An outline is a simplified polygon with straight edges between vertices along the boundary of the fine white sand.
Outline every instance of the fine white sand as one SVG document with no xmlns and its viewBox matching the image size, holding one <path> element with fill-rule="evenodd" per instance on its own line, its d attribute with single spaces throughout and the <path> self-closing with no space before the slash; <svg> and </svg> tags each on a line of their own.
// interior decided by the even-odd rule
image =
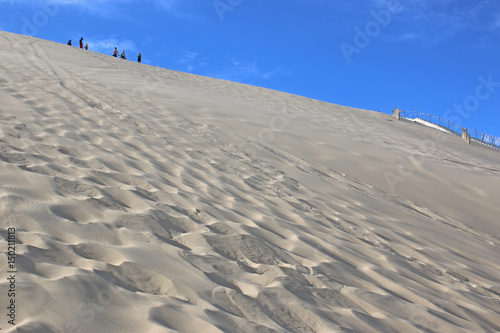
<svg viewBox="0 0 500 333">
<path fill-rule="evenodd" d="M 396 120 L 386 114 L 338 106 L 280 92 L 151 67 L 52 42 L 0 32 L 0 251 L 7 254 L 8 228 L 16 228 L 15 297 L 9 297 L 8 255 L 0 255 L 0 332 L 366 332 L 500 332 L 500 152 L 464 143 L 461 139 L 418 124 Z M 15 299 L 15 326 L 9 324 L 7 305 Z"/>
</svg>

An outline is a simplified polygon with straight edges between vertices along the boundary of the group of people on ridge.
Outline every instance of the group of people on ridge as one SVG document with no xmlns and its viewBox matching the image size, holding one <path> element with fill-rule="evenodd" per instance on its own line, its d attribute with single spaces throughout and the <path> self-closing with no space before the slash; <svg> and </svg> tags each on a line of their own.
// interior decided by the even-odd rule
<svg viewBox="0 0 500 333">
<path fill-rule="evenodd" d="M 83 43 L 83 36 L 80 40 L 79 45 L 81 49 L 86 48 L 84 49 L 88 50 L 88 44 L 86 44 L 84 48 Z M 70 39 L 67 44 L 67 45 L 71 46 L 72 45 L 72 41 Z"/>
<path fill-rule="evenodd" d="M 119 53 L 116 46 L 113 52 L 113 57 L 118 57 L 118 53 Z M 142 57 L 141 53 L 138 53 L 137 58 L 137 62 L 141 63 Z M 125 59 L 126 60 L 125 50 L 123 50 L 121 54 L 121 59 Z"/>
<path fill-rule="evenodd" d="M 81 49 L 86 48 L 84 49 L 88 50 L 88 44 L 86 44 L 84 48 L 83 43 L 83 37 L 82 37 L 79 42 L 79 45 Z M 112 57 L 118 57 L 118 51 L 116 46 L 115 48 L 112 55 L 114 56 Z M 141 53 L 138 53 L 137 58 L 137 60 L 140 64 L 142 60 L 142 56 Z M 125 59 L 126 60 L 125 50 L 123 50 L 121 54 L 121 59 Z M 71 46 L 72 45 L 72 41 L 70 39 L 67 44 L 67 45 Z"/>
</svg>

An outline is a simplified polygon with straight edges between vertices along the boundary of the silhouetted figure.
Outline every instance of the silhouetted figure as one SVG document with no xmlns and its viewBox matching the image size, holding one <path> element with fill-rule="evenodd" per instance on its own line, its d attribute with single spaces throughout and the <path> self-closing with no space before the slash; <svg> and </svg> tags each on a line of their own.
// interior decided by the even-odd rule
<svg viewBox="0 0 500 333">
<path fill-rule="evenodd" d="M 83 49 L 83 36 L 80 40 L 79 44 L 81 49 Z"/>
<path fill-rule="evenodd" d="M 121 59 L 126 59 L 125 53 L 124 49 L 121 54 Z"/>
<path fill-rule="evenodd" d="M 86 50 L 88 50 L 88 44 L 86 42 L 85 49 Z"/>
<path fill-rule="evenodd" d="M 118 55 L 117 47 L 116 46 L 113 52 L 113 57 L 117 57 Z"/>
<path fill-rule="evenodd" d="M 67 45 L 71 46 L 72 45 L 72 41 L 70 39 L 67 44 Z"/>
<path fill-rule="evenodd" d="M 138 53 L 138 54 L 137 58 L 138 56 L 137 60 L 140 64 L 141 62 L 142 57 L 141 53 Z"/>
</svg>

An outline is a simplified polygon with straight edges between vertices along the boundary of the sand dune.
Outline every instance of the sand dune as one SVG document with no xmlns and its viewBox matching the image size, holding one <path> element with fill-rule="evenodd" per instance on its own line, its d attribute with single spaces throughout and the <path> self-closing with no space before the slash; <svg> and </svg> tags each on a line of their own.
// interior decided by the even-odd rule
<svg viewBox="0 0 500 333">
<path fill-rule="evenodd" d="M 271 90 L 161 69 L 43 40 L 0 32 L 0 251 L 8 253 L 9 236 L 15 227 L 15 264 L 9 268 L 9 255 L 0 257 L 1 332 L 491 332 L 500 331 L 500 205 L 500 154 L 496 151 L 464 144 L 460 139 L 414 123 L 399 122 L 385 114 L 339 106 Z M 9 295 L 11 269 L 15 269 L 15 297 Z M 6 307 L 15 300 L 15 327 Z"/>
</svg>

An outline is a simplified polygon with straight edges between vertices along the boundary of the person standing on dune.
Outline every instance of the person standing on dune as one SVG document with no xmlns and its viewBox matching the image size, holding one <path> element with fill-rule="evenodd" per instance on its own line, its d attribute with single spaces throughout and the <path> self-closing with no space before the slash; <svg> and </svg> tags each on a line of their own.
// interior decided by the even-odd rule
<svg viewBox="0 0 500 333">
<path fill-rule="evenodd" d="M 80 40 L 79 44 L 81 49 L 83 49 L 83 36 Z"/>
<path fill-rule="evenodd" d="M 126 59 L 125 53 L 124 49 L 121 54 L 121 59 Z"/>
<path fill-rule="evenodd" d="M 116 46 L 113 52 L 113 57 L 117 57 L 118 55 L 117 47 Z"/>
<path fill-rule="evenodd" d="M 141 63 L 142 56 L 141 53 L 138 53 L 137 59 L 138 63 Z"/>
</svg>

